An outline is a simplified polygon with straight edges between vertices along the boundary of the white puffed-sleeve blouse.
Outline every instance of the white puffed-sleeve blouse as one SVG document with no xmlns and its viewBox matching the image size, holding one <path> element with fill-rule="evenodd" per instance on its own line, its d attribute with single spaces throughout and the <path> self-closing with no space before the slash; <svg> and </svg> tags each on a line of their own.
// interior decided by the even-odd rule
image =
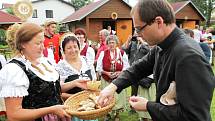
<svg viewBox="0 0 215 121">
<path fill-rule="evenodd" d="M 29 80 L 27 76 L 20 66 L 14 63 L 7 63 L 0 71 L 0 97 L 22 97 L 28 95 L 28 91 L 27 91 L 29 87 Z M 18 60 L 25 64 L 26 68 L 26 69 L 30 69 L 32 72 L 45 81 L 54 81 L 54 82 L 59 78 L 59 74 L 58 73 L 52 65 L 50 65 L 46 58 L 42 57 L 39 60 L 40 63 L 37 65 L 36 66 L 42 70 L 44 74 L 44 75 L 39 72 L 38 69 L 35 68 L 31 66 L 31 62 L 22 57 L 15 57 L 14 59 Z M 47 68 L 52 71 L 51 72 L 46 69 Z M 43 66 L 45 65 L 46 67 Z"/>
</svg>

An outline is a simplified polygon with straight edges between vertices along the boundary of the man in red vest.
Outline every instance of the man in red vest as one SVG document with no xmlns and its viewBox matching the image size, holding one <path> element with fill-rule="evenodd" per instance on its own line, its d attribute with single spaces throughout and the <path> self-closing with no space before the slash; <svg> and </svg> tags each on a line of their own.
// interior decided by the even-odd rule
<svg viewBox="0 0 215 121">
<path fill-rule="evenodd" d="M 44 56 L 49 58 L 49 55 L 48 50 L 51 49 L 54 55 L 54 59 L 56 63 L 58 63 L 60 59 L 59 54 L 59 35 L 57 34 L 55 34 L 57 23 L 55 21 L 51 20 L 52 21 L 47 21 L 44 25 L 45 30 L 44 34 L 45 32 L 44 38 L 45 36 L 44 45 L 45 49 L 44 52 Z"/>
</svg>

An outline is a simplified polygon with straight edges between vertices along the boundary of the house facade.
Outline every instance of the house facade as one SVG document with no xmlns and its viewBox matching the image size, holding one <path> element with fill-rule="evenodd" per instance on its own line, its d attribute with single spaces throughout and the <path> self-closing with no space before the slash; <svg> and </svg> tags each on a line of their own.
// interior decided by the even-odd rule
<svg viewBox="0 0 215 121">
<path fill-rule="evenodd" d="M 98 35 L 99 31 L 103 29 L 107 29 L 107 26 L 111 26 L 111 27 L 115 32 L 116 30 L 116 34 L 118 37 L 121 45 L 122 44 L 127 40 L 127 39 L 129 35 L 132 35 L 132 19 L 130 15 L 131 6 L 124 1 L 122 0 L 100 0 L 92 3 L 86 6 L 85 6 L 69 16 L 65 18 L 62 22 L 63 23 L 68 24 L 71 31 L 74 31 L 75 29 L 80 27 L 86 29 L 87 34 L 89 39 L 94 41 L 98 41 L 99 39 Z"/>
<path fill-rule="evenodd" d="M 100 0 L 98 1 L 90 4 L 80 9 L 74 13 L 64 19 L 62 23 L 68 24 L 71 31 L 74 31 L 75 29 L 80 27 L 86 29 L 88 36 L 90 40 L 98 41 L 98 32 L 102 29 L 107 28 L 107 26 L 111 26 L 116 32 L 116 33 L 119 38 L 121 44 L 122 44 L 127 40 L 128 36 L 132 34 L 133 27 L 132 26 L 132 20 L 130 14 L 131 6 L 127 4 L 128 0 Z M 206 19 L 191 1 L 185 1 L 181 2 L 171 3 L 172 8 L 173 7 L 176 18 L 176 24 L 181 28 L 188 28 L 192 29 L 196 26 L 195 25 L 200 23 L 201 21 L 205 21 Z M 113 19 L 113 14 L 117 15 L 116 19 Z"/>
<path fill-rule="evenodd" d="M 62 0 L 37 0 L 32 2 L 33 9 L 33 13 L 32 17 L 27 20 L 30 22 L 36 23 L 40 25 L 41 25 L 46 21 L 51 19 L 56 21 L 59 22 L 63 20 L 66 17 L 70 15 L 75 12 L 75 10 L 72 4 L 69 3 Z"/>
<path fill-rule="evenodd" d="M 46 21 L 51 19 L 56 21 L 59 22 L 63 20 L 66 17 L 70 15 L 75 12 L 75 9 L 72 4 L 63 0 L 35 0 L 33 1 L 32 2 L 33 10 L 33 14 L 31 18 L 30 19 L 29 17 L 27 21 L 35 23 L 41 25 Z M 4 3 L 3 2 L 1 11 L 6 11 L 6 9 L 13 6 L 13 4 L 10 4 Z"/>
<path fill-rule="evenodd" d="M 184 2 L 179 2 L 171 3 L 172 8 L 173 7 L 175 14 L 176 19 L 176 23 L 178 27 L 183 28 L 194 29 L 195 27 L 195 25 L 199 25 L 200 23 L 201 22 L 206 20 L 206 19 L 203 15 L 197 8 L 193 3 L 192 1 L 182 1 Z"/>
</svg>

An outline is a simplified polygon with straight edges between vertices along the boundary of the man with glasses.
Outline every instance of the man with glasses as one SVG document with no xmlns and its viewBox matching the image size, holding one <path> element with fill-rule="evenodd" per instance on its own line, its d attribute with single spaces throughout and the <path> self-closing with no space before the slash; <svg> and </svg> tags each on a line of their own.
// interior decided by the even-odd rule
<svg viewBox="0 0 215 121">
<path fill-rule="evenodd" d="M 120 91 L 146 77 L 151 74 L 153 74 L 157 89 L 156 100 L 155 102 L 149 101 L 145 98 L 136 96 L 130 97 L 129 102 L 134 109 L 140 111 L 148 111 L 153 121 L 211 121 L 210 108 L 215 83 L 213 71 L 210 65 L 205 58 L 204 54 L 197 42 L 191 40 L 191 38 L 187 37 L 184 32 L 177 27 L 175 23 L 175 18 L 173 10 L 169 3 L 165 0 L 139 0 L 136 6 L 132 9 L 131 14 L 134 23 L 134 27 L 139 36 L 143 38 L 150 46 L 156 45 L 150 52 L 139 61 L 125 71 L 107 87 L 101 91 L 98 101 L 101 106 L 107 105 L 112 98 L 114 93 L 116 92 L 120 93 Z"/>
</svg>

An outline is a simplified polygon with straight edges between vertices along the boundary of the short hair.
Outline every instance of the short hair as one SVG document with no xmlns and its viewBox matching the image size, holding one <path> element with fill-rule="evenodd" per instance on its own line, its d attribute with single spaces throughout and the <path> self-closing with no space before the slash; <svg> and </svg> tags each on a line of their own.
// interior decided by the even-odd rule
<svg viewBox="0 0 215 121">
<path fill-rule="evenodd" d="M 51 25 L 52 24 L 56 24 L 57 26 L 57 22 L 53 20 L 48 20 L 44 23 L 44 27 L 47 27 Z"/>
<path fill-rule="evenodd" d="M 43 32 L 43 28 L 40 26 L 36 24 L 32 23 L 23 23 L 19 29 L 16 33 L 15 38 L 16 42 L 15 40 L 15 45 L 16 49 L 20 52 L 23 48 L 22 45 L 32 40 L 33 38 L 34 37 L 39 33 Z"/>
<path fill-rule="evenodd" d="M 135 7 L 133 8 L 132 9 L 131 14 L 134 14 L 134 9 L 137 9 L 140 17 L 140 20 L 150 25 L 151 24 L 152 24 L 154 20 L 157 16 L 161 16 L 163 18 L 164 22 L 166 25 L 170 24 L 175 23 L 175 15 L 173 9 L 169 3 L 165 0 L 139 0 Z"/>
<path fill-rule="evenodd" d="M 199 29 L 199 25 L 195 25 L 195 29 Z"/>
<path fill-rule="evenodd" d="M 105 38 L 109 35 L 110 35 L 108 30 L 107 29 L 103 29 L 98 32 L 101 33 L 105 36 Z"/>
<path fill-rule="evenodd" d="M 62 48 L 64 53 L 65 51 L 65 47 L 70 41 L 78 43 L 77 44 L 80 51 L 80 44 L 77 38 L 78 37 L 72 36 L 68 36 L 65 38 L 64 39 L 62 42 Z"/>
<path fill-rule="evenodd" d="M 85 40 L 87 40 L 87 37 L 85 29 L 81 28 L 77 28 L 77 30 L 76 28 L 74 34 L 76 35 L 80 34 L 78 35 L 84 35 Z"/>
<path fill-rule="evenodd" d="M 109 35 L 108 37 L 107 35 L 106 42 L 107 46 L 108 45 L 110 40 L 114 40 L 116 43 L 117 45 L 119 42 L 119 40 L 117 36 L 115 35 Z"/>
</svg>

